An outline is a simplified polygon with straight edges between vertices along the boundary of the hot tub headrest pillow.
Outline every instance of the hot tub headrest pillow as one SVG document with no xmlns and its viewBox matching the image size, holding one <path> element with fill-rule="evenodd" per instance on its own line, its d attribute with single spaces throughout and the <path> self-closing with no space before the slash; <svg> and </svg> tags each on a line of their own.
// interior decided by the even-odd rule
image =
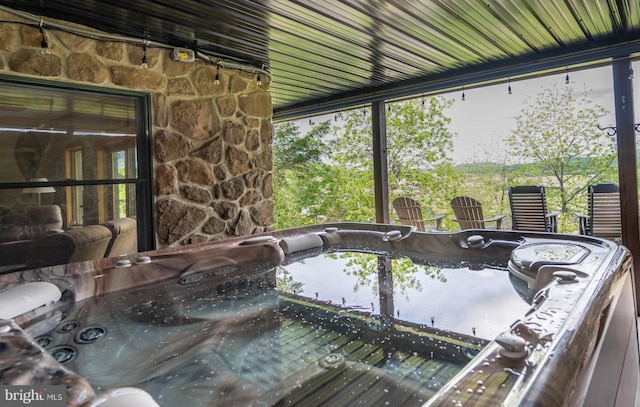
<svg viewBox="0 0 640 407">
<path fill-rule="evenodd" d="M 285 254 L 289 254 L 297 252 L 311 249 L 323 246 L 323 242 L 321 237 L 316 234 L 303 234 L 305 235 L 292 236 L 281 239 L 279 243 Z"/>
</svg>

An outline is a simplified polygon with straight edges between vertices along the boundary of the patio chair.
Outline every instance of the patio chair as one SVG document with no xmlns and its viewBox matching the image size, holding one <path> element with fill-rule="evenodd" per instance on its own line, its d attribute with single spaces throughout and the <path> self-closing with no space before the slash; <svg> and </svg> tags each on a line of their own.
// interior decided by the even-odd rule
<svg viewBox="0 0 640 407">
<path fill-rule="evenodd" d="M 397 221 L 404 225 L 410 225 L 415 226 L 417 231 L 440 230 L 442 225 L 442 220 L 446 215 L 438 215 L 425 219 L 423 217 L 422 210 L 419 202 L 413 199 L 406 197 L 399 197 L 393 200 L 392 205 L 397 215 Z M 433 227 L 427 227 L 432 223 Z"/>
<path fill-rule="evenodd" d="M 557 211 L 550 213 L 547 211 L 545 190 L 544 186 L 516 186 L 509 188 L 508 192 L 510 201 L 512 220 L 512 230 L 519 230 L 541 232 L 557 232 L 557 216 L 561 212 Z"/>
<path fill-rule="evenodd" d="M 622 235 L 619 187 L 617 184 L 598 184 L 588 186 L 588 215 L 577 212 L 573 212 L 578 218 L 580 229 L 580 234 L 609 239 L 620 239 Z"/>
<path fill-rule="evenodd" d="M 483 215 L 482 204 L 477 200 L 473 198 L 465 196 L 458 196 L 452 199 L 451 204 L 455 217 L 453 220 L 459 223 L 460 229 L 501 229 L 502 220 L 506 215 L 498 215 L 491 218 L 485 219 Z M 496 222 L 495 227 L 487 227 L 485 224 L 489 222 Z"/>
</svg>

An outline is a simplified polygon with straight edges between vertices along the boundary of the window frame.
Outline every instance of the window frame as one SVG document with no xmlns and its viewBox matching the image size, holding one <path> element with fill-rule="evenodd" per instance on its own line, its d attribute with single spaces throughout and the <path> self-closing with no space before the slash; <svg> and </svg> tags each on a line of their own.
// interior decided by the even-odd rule
<svg viewBox="0 0 640 407">
<path fill-rule="evenodd" d="M 107 188 L 117 185 L 124 184 L 126 188 L 135 188 L 136 203 L 135 207 L 136 213 L 138 240 L 138 251 L 154 250 L 156 246 L 155 231 L 155 221 L 152 192 L 153 178 L 151 151 L 151 94 L 143 92 L 117 89 L 30 78 L 15 77 L 10 75 L 0 74 L 0 83 L 4 84 L 34 88 L 44 88 L 61 92 L 73 92 L 89 94 L 96 97 L 105 96 L 118 96 L 129 97 L 135 99 L 137 166 L 137 177 L 116 179 L 76 180 L 68 176 L 66 180 L 43 182 L 0 182 L 0 190 L 47 186 L 66 188 L 68 192 L 73 188 L 81 186 L 95 186 Z M 65 167 L 73 157 L 65 157 Z"/>
</svg>

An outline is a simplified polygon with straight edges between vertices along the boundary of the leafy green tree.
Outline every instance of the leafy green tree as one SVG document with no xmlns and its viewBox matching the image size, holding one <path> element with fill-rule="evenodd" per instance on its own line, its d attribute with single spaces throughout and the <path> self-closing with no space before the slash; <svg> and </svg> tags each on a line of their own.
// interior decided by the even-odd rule
<svg viewBox="0 0 640 407">
<path fill-rule="evenodd" d="M 593 104 L 586 92 L 580 99 L 574 96 L 572 87 L 568 85 L 561 87 L 543 88 L 537 95 L 534 101 L 528 100 L 520 115 L 516 117 L 516 128 L 508 138 L 511 153 L 522 160 L 537 165 L 524 167 L 530 169 L 535 168 L 536 172 L 530 175 L 538 177 L 542 183 L 546 183 L 549 190 L 554 190 L 560 209 L 563 213 L 568 212 L 570 204 L 578 197 L 583 197 L 588 185 L 611 180 L 615 173 L 616 150 L 614 140 L 597 128 L 599 120 L 607 114 L 607 110 L 601 106 Z"/>
<path fill-rule="evenodd" d="M 274 171 L 297 170 L 305 172 L 309 169 L 309 165 L 313 163 L 319 163 L 326 152 L 325 137 L 330 129 L 329 120 L 316 125 L 306 134 L 302 135 L 297 125 L 293 122 L 287 122 L 276 126 L 276 134 L 273 141 L 274 163 Z"/>
<path fill-rule="evenodd" d="M 453 147 L 452 141 L 453 135 L 448 129 L 450 119 L 443 113 L 454 102 L 441 97 L 430 97 L 409 100 L 388 104 L 386 125 L 387 137 L 387 158 L 391 198 L 401 195 L 409 195 L 420 201 L 428 212 L 448 211 L 452 192 L 451 186 L 456 184 L 456 175 L 448 153 Z M 354 203 L 365 205 L 369 211 L 369 219 L 373 220 L 373 162 L 371 116 L 371 110 L 367 108 L 349 111 L 340 115 L 345 124 L 335 135 L 331 158 L 339 167 L 350 170 L 351 178 L 349 191 L 352 196 L 357 195 Z"/>
<path fill-rule="evenodd" d="M 322 174 L 332 171 L 330 167 L 323 163 L 323 157 L 327 154 L 326 137 L 330 130 L 330 125 L 328 121 L 314 126 L 308 133 L 303 135 L 295 123 L 289 122 L 277 125 L 274 137 L 273 146 L 274 165 L 273 172 L 274 200 L 276 204 L 274 214 L 276 228 L 284 228 L 317 223 L 322 220 L 324 208 L 318 205 L 319 198 L 322 194 L 324 180 Z"/>
<path fill-rule="evenodd" d="M 355 171 L 347 165 L 338 165 L 332 158 L 335 145 L 327 140 L 334 138 L 330 133 L 330 123 L 326 121 L 314 125 L 307 134 L 302 135 L 299 128 L 292 122 L 277 125 L 274 140 L 274 164 L 273 177 L 275 208 L 275 228 L 285 228 L 330 221 L 367 221 L 372 222 L 373 192 L 363 187 L 354 188 L 355 184 L 372 185 L 372 174 Z"/>
<path fill-rule="evenodd" d="M 333 128 L 328 122 L 316 123 L 307 134 L 301 134 L 300 129 L 292 122 L 277 125 L 274 140 L 274 168 L 273 175 L 276 228 L 283 228 L 327 221 L 375 222 L 375 214 L 371 113 L 369 107 L 341 113 Z M 450 119 L 443 114 L 453 101 L 439 97 L 430 97 L 389 104 L 387 115 L 388 165 L 391 196 L 407 195 L 420 200 L 427 212 L 445 213 L 449 211 L 449 201 L 453 195 L 456 175 L 452 163 L 447 154 L 452 148 L 452 133 L 447 129 Z"/>
</svg>

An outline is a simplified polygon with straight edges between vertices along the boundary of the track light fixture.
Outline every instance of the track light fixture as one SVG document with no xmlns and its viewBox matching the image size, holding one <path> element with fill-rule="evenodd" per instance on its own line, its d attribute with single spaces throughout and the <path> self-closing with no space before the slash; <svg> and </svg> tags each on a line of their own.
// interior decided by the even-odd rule
<svg viewBox="0 0 640 407">
<path fill-rule="evenodd" d="M 510 95 L 512 94 L 512 90 L 510 82 L 510 78 L 509 77 L 508 84 L 508 94 Z"/>
<path fill-rule="evenodd" d="M 565 84 L 569 84 L 570 82 L 569 74 L 568 72 L 568 68 L 566 71 L 565 82 Z"/>
<path fill-rule="evenodd" d="M 107 41 L 130 44 L 138 47 L 142 43 L 147 47 L 151 47 L 171 50 L 171 57 L 174 61 L 189 62 L 193 62 L 196 58 L 211 65 L 221 62 L 212 60 L 212 58 L 198 51 L 194 45 L 193 49 L 181 48 L 176 48 L 168 44 L 138 37 L 134 37 L 105 33 L 99 33 L 93 30 L 89 30 L 53 21 L 48 21 L 46 26 L 50 29 L 64 32 L 85 37 L 93 38 L 99 41 Z M 32 27 L 38 27 L 41 35 L 41 41 L 42 53 L 49 53 L 50 49 L 47 37 L 44 28 L 44 20 L 41 16 L 37 16 L 28 12 L 24 12 L 8 8 L 4 6 L 0 6 L 0 10 L 19 17 L 28 21 L 28 23 L 15 21 L 10 22 L 14 24 L 19 24 L 28 25 Z M 233 61 L 225 61 L 223 65 L 227 69 L 235 69 L 248 73 L 252 72 L 271 77 L 269 70 L 263 64 L 260 68 L 251 66 Z M 142 63 L 147 59 L 145 51 Z"/>
<path fill-rule="evenodd" d="M 463 85 L 462 90 L 461 100 L 464 101 L 466 100 L 465 96 L 465 92 L 464 87 Z"/>
</svg>

